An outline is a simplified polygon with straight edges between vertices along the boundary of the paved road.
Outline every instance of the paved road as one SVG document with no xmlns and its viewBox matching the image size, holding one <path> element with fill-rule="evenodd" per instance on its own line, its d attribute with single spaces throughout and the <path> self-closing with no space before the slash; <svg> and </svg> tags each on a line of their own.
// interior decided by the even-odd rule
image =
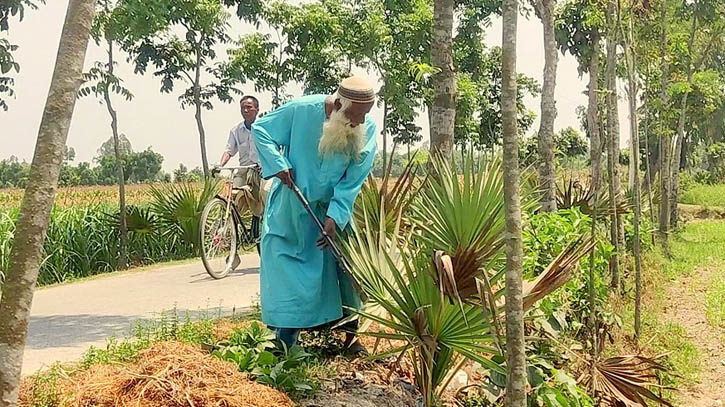
<svg viewBox="0 0 725 407">
<path fill-rule="evenodd" d="M 251 306 L 259 291 L 258 258 L 256 254 L 242 256 L 242 263 L 235 272 L 220 281 L 210 278 L 200 262 L 162 267 L 148 270 L 111 275 L 91 280 L 38 290 L 35 295 L 31 315 L 27 343 L 24 356 L 23 375 L 30 374 L 57 361 L 72 361 L 78 359 L 91 345 L 104 346 L 107 338 L 112 336 L 121 337 L 127 335 L 136 321 L 158 317 L 161 312 L 176 309 L 183 315 L 187 313 L 193 316 L 205 312 L 231 313 L 233 309 L 242 310 Z"/>
</svg>

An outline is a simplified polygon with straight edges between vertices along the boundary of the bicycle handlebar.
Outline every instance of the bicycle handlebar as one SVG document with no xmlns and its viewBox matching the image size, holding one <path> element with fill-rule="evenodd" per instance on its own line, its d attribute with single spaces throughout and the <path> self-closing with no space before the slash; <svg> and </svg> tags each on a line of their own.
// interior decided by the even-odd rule
<svg viewBox="0 0 725 407">
<path fill-rule="evenodd" d="M 217 178 L 219 174 L 223 171 L 229 171 L 233 173 L 234 172 L 239 170 L 248 169 L 259 169 L 261 172 L 261 168 L 258 164 L 255 164 L 251 165 L 244 166 L 228 167 L 214 167 L 212 170 L 212 176 Z"/>
<path fill-rule="evenodd" d="M 214 167 L 219 171 L 231 171 L 243 169 L 250 169 L 259 167 L 259 165 L 258 164 L 254 164 L 252 165 L 243 166 L 229 167 Z"/>
</svg>

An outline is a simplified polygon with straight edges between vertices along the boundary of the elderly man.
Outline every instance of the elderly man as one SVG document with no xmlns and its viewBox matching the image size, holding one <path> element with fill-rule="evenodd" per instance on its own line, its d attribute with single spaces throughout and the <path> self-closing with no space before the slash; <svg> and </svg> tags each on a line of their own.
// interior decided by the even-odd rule
<svg viewBox="0 0 725 407">
<path fill-rule="evenodd" d="M 335 95 L 312 95 L 293 100 L 258 120 L 251 128 L 262 166 L 264 179 L 276 178 L 270 190 L 263 225 L 261 247 L 261 301 L 263 321 L 276 331 L 278 339 L 291 346 L 295 343 L 301 329 L 318 327 L 343 318 L 343 306 L 360 308 L 360 300 L 347 277 L 338 270 L 337 265 L 317 227 L 290 187 L 295 183 L 306 197 L 319 219 L 323 220 L 325 233 L 334 239 L 337 230 L 346 228 L 350 221 L 354 204 L 362 185 L 372 168 L 376 150 L 376 128 L 368 114 L 373 107 L 375 95 L 369 80 L 359 77 L 351 77 L 342 81 Z M 348 332 L 345 344 L 352 353 L 363 353 L 364 349 L 354 336 L 354 332 Z"/>
</svg>

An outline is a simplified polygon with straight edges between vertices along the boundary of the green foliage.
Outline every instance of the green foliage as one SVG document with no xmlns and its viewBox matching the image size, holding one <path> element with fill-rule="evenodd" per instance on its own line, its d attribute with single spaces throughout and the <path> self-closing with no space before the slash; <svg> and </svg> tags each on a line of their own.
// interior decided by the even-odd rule
<svg viewBox="0 0 725 407">
<path fill-rule="evenodd" d="M 657 231 L 657 226 L 653 224 L 648 216 L 640 216 L 640 247 L 642 251 L 651 251 L 654 247 L 652 239 L 653 234 Z M 634 213 L 627 213 L 622 216 L 625 232 L 625 239 L 627 250 L 633 251 L 634 233 Z M 644 211 L 642 215 L 646 215 Z"/>
<path fill-rule="evenodd" d="M 208 110 L 214 109 L 212 101 L 216 99 L 226 102 L 232 102 L 232 95 L 239 92 L 234 86 L 234 80 L 225 75 L 223 68 L 217 65 L 216 47 L 231 40 L 227 34 L 229 14 L 225 8 L 237 1 L 199 0 L 179 2 L 172 0 L 121 0 L 113 13 L 112 18 L 118 30 L 114 34 L 134 64 L 136 73 L 143 74 L 153 65 L 154 75 L 161 79 L 161 92 L 171 93 L 177 83 L 182 82 L 189 85 L 179 96 L 182 108 L 195 105 Z M 202 76 L 197 74 L 203 71 L 208 74 Z"/>
<path fill-rule="evenodd" d="M 718 272 L 714 272 L 715 276 L 707 289 L 705 296 L 706 302 L 706 312 L 707 318 L 710 324 L 715 327 L 725 328 L 725 265 L 719 263 Z"/>
<path fill-rule="evenodd" d="M 329 329 L 321 329 L 301 333 L 300 338 L 300 342 L 305 349 L 319 358 L 328 357 L 333 357 L 344 352 L 343 343 L 340 336 L 336 332 Z"/>
<path fill-rule="evenodd" d="M 93 365 L 100 364 L 115 364 L 133 362 L 140 352 L 161 341 L 179 341 L 195 345 L 199 345 L 212 342 L 214 321 L 211 319 L 212 315 L 202 313 L 199 320 L 193 322 L 189 314 L 185 315 L 184 319 L 180 319 L 178 311 L 174 309 L 167 312 L 163 312 L 159 318 L 147 321 L 139 322 L 134 326 L 131 337 L 122 339 L 109 338 L 105 348 L 90 347 L 83 357 L 79 365 L 79 369 L 86 369 Z"/>
<path fill-rule="evenodd" d="M 717 184 L 713 185 L 705 184 L 695 184 L 688 188 L 687 188 L 681 196 L 680 202 L 686 204 L 699 205 L 709 207 L 725 207 L 725 184 Z"/>
<path fill-rule="evenodd" d="M 94 159 L 94 162 L 99 162 L 103 158 L 109 156 L 114 157 L 115 153 L 114 140 L 112 136 L 105 141 L 101 144 L 97 151 L 97 155 Z M 119 149 L 122 156 L 129 155 L 134 152 L 132 145 L 130 141 L 125 134 L 121 133 L 119 136 Z"/>
<path fill-rule="evenodd" d="M 562 53 L 570 53 L 579 61 L 579 73 L 588 72 L 588 65 L 593 52 L 593 38 L 603 32 L 606 25 L 605 7 L 601 1 L 574 0 L 566 2 L 558 11 L 555 24 L 555 35 L 558 46 Z"/>
<path fill-rule="evenodd" d="M 493 47 L 489 49 L 481 49 L 473 46 L 460 39 L 454 45 L 454 54 L 456 61 L 460 61 L 470 72 L 459 75 L 458 82 L 462 87 L 459 91 L 458 105 L 461 109 L 461 115 L 456 117 L 456 143 L 460 145 L 471 145 L 477 148 L 491 149 L 502 145 L 501 108 L 501 47 Z M 519 133 L 525 134 L 534 122 L 535 114 L 527 109 L 523 101 L 526 95 L 537 96 L 540 92 L 540 87 L 534 79 L 521 74 L 517 78 L 519 92 L 517 96 L 517 116 Z M 472 52 L 481 52 L 475 58 L 468 54 Z"/>
<path fill-rule="evenodd" d="M 33 401 L 32 407 L 58 407 L 62 406 L 62 395 L 58 388 L 61 381 L 69 374 L 68 369 L 58 363 L 52 365 L 46 370 L 38 372 L 26 379 L 32 381 L 32 385 L 29 391 L 29 396 Z"/>
<path fill-rule="evenodd" d="M 189 172 L 187 167 L 182 163 L 180 163 L 178 168 L 173 171 L 173 178 L 174 182 L 179 183 L 195 183 L 200 182 L 204 179 L 204 175 L 202 170 L 198 167 L 196 167 Z"/>
<path fill-rule="evenodd" d="M 498 353 L 497 321 L 491 313 L 503 313 L 499 306 L 489 307 L 486 298 L 500 298 L 505 290 L 503 279 L 503 248 L 505 224 L 503 205 L 503 182 L 500 159 L 485 162 L 468 156 L 462 164 L 463 175 L 455 172 L 447 162 L 435 160 L 433 170 L 436 176 L 428 178 L 409 211 L 401 212 L 393 229 L 376 221 L 376 211 L 368 211 L 367 206 L 356 207 L 356 228 L 342 244 L 354 275 L 370 299 L 366 309 L 359 312 L 362 318 L 379 323 L 381 330 L 365 332 L 374 337 L 401 341 L 402 345 L 378 357 L 409 353 L 413 361 L 416 383 L 428 406 L 438 399 L 444 379 L 456 372 L 456 361 L 459 357 L 473 360 L 492 371 L 501 371 L 502 367 L 484 356 Z M 547 266 L 547 283 L 538 282 L 523 295 L 530 300 L 532 292 L 549 293 L 562 284 L 549 281 L 567 281 L 569 269 L 556 253 L 557 260 Z M 535 208 L 535 193 L 524 187 L 521 198 L 523 211 Z M 495 289 L 488 295 L 487 280 Z"/>
<path fill-rule="evenodd" d="M 14 78 L 7 76 L 11 71 L 20 72 L 20 65 L 14 58 L 12 54 L 19 48 L 16 44 L 11 44 L 6 38 L 0 38 L 0 108 L 7 112 L 8 106 L 5 97 L 14 97 L 13 84 L 14 86 Z M 0 32 L 4 32 L 9 31 L 11 18 L 17 17 L 18 21 L 22 21 L 24 17 L 26 8 L 31 9 L 38 9 L 38 4 L 45 4 L 44 0 L 33 1 L 29 0 L 5 0 L 0 3 Z"/>
<path fill-rule="evenodd" d="M 200 249 L 200 218 L 204 207 L 216 194 L 218 190 L 218 184 L 215 180 L 207 179 L 199 192 L 192 184 L 169 184 L 158 187 L 153 185 L 150 192 L 153 197 L 152 209 L 157 215 L 162 228 L 162 234 L 171 238 L 175 245 L 181 244 L 193 253 L 198 253 Z"/>
<path fill-rule="evenodd" d="M 223 360 L 235 363 L 240 371 L 250 373 L 259 382 L 286 392 L 293 395 L 308 393 L 313 391 L 312 382 L 309 378 L 305 377 L 303 366 L 311 360 L 312 355 L 306 352 L 298 345 L 288 349 L 281 343 L 281 348 L 276 348 L 274 340 L 275 336 L 273 332 L 255 322 L 246 328 L 235 330 L 227 343 L 221 344 L 221 349 L 215 350 L 213 355 Z"/>
<path fill-rule="evenodd" d="M 576 208 L 558 210 L 554 213 L 539 213 L 531 216 L 523 235 L 524 257 L 524 275 L 530 278 L 539 274 L 575 237 L 591 233 L 591 218 L 583 214 Z M 586 257 L 579 265 L 580 271 L 574 274 L 569 282 L 561 289 L 540 301 L 534 315 L 541 317 L 534 322 L 541 330 L 555 337 L 567 333 L 574 337 L 585 338 L 583 329 L 590 309 L 590 302 L 588 294 L 588 271 L 590 267 L 590 258 Z M 597 241 L 594 251 L 596 307 L 599 318 L 611 323 L 617 322 L 613 314 L 607 311 L 608 285 L 605 278 L 608 267 L 608 260 L 614 249 L 602 235 Z"/>
<path fill-rule="evenodd" d="M 588 154 L 588 142 L 579 132 L 571 127 L 569 127 L 558 132 L 554 135 L 555 153 L 555 157 L 560 161 L 576 158 L 586 158 Z M 538 150 L 538 136 L 533 136 L 520 139 L 519 153 L 522 167 L 527 167 L 535 164 L 539 161 Z"/>
<path fill-rule="evenodd" d="M 558 210 L 554 213 L 547 213 L 541 212 L 530 217 L 523 236 L 525 252 L 524 267 L 524 274 L 526 278 L 531 278 L 539 275 L 551 262 L 571 241 L 584 234 L 591 232 L 591 218 L 583 214 L 576 208 Z"/>
<path fill-rule="evenodd" d="M 118 206 L 106 205 L 81 206 L 53 210 L 47 235 L 44 245 L 44 255 L 38 280 L 38 285 L 47 285 L 90 276 L 118 269 Z M 142 206 L 128 206 L 127 223 L 129 227 L 129 257 L 132 265 L 141 265 L 177 259 L 194 257 L 196 248 L 194 244 L 178 244 L 194 233 L 193 219 L 185 218 L 183 208 L 179 212 L 180 219 L 178 225 L 170 218 L 165 218 L 152 207 Z M 8 269 L 10 252 L 12 247 L 18 208 L 0 210 L 0 278 Z M 203 190 L 194 192 L 197 200 L 202 194 Z M 210 193 L 207 188 L 206 197 Z"/>
<path fill-rule="evenodd" d="M 529 386 L 527 399 L 528 407 L 594 407 L 594 403 L 585 390 L 578 385 L 575 379 L 543 358 L 536 356 L 531 356 L 527 364 L 527 377 Z M 460 405 L 466 407 L 499 407 L 504 405 L 504 395 L 506 384 L 506 378 L 504 374 L 494 373 L 489 376 L 481 386 L 477 388 L 473 393 L 461 401 Z M 494 359 L 503 366 L 503 361 L 500 357 Z"/>
<path fill-rule="evenodd" d="M 17 157 L 12 156 L 7 159 L 0 160 L 0 188 L 24 188 L 26 185 L 30 167 L 28 163 L 19 161 Z"/>
</svg>

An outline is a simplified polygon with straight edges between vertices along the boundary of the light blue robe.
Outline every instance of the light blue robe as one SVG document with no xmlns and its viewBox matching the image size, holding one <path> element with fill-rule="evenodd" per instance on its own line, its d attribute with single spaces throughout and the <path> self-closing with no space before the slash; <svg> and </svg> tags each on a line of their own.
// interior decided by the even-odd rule
<svg viewBox="0 0 725 407">
<path fill-rule="evenodd" d="M 292 190 L 285 186 L 275 175 L 283 170 L 292 169 L 296 183 L 323 224 L 326 216 L 335 220 L 339 231 L 347 227 L 350 221 L 354 204 L 362 185 L 372 168 L 376 150 L 376 126 L 370 117 L 365 118 L 366 139 L 358 160 L 343 154 L 332 154 L 322 157 L 317 150 L 326 116 L 324 95 L 311 95 L 294 100 L 267 114 L 253 123 L 252 132 L 265 179 L 275 177 L 266 202 L 261 243 L 261 297 L 262 319 L 265 324 L 278 328 L 310 328 L 341 319 L 343 315 L 343 305 L 360 307 L 360 300 L 346 276 L 338 271 L 336 262 L 329 250 L 321 250 L 315 244 L 321 233 Z"/>
</svg>

